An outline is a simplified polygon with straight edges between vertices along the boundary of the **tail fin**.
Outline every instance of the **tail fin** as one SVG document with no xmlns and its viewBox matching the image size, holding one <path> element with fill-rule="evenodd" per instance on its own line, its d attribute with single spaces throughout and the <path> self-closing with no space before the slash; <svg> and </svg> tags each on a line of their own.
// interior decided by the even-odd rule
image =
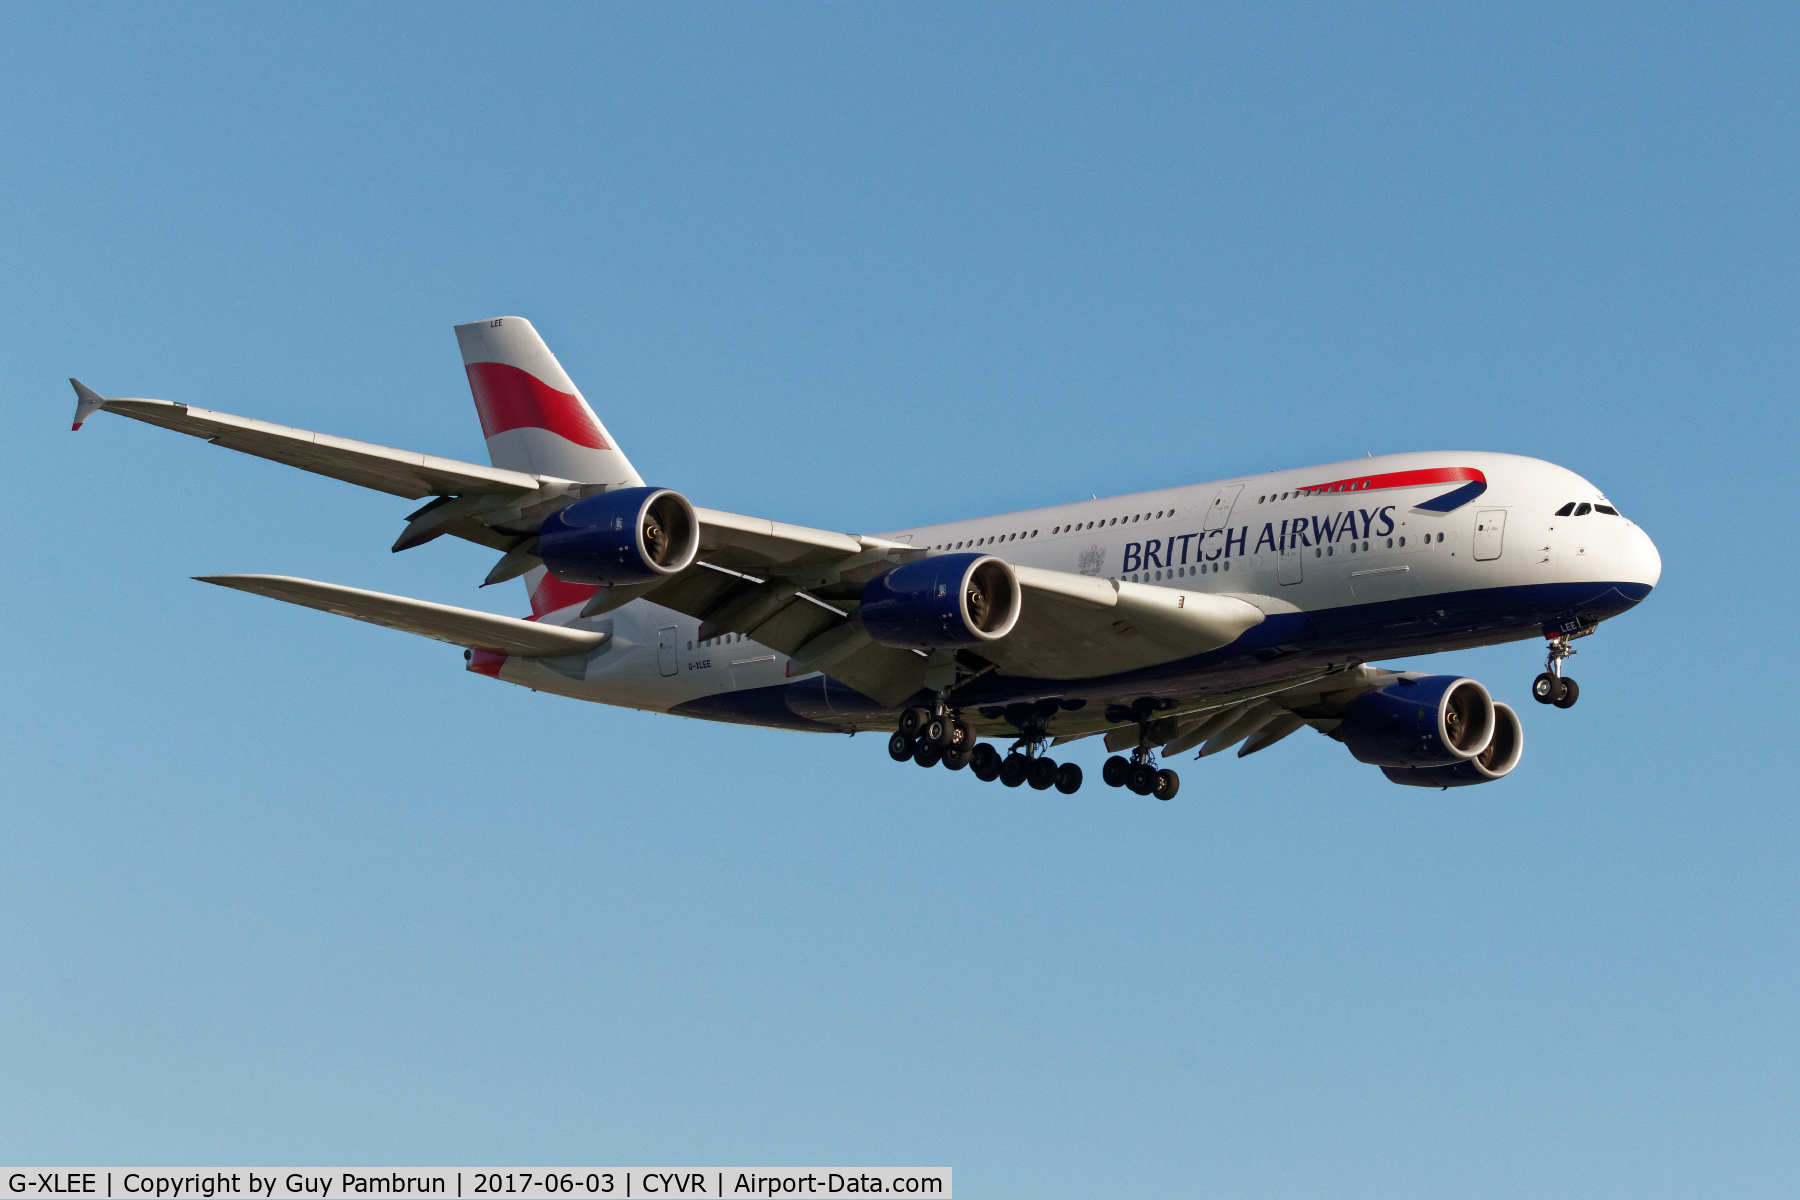
<svg viewBox="0 0 1800 1200">
<path fill-rule="evenodd" d="M 588 483 L 641 487 L 643 482 L 529 321 L 513 315 L 455 326 L 456 333 L 493 466 Z"/>
</svg>

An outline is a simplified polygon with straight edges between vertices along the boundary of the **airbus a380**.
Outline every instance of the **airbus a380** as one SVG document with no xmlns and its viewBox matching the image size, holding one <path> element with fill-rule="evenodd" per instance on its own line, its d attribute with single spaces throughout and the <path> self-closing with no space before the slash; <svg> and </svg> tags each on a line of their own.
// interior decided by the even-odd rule
<svg viewBox="0 0 1800 1200">
<path fill-rule="evenodd" d="M 1579 692 L 1562 667 L 1578 639 L 1642 601 L 1659 581 L 1661 560 L 1650 538 L 1587 480 L 1547 461 L 1487 452 L 1403 453 L 869 535 L 814 529 L 699 507 L 678 491 L 647 486 L 529 322 L 511 315 L 455 327 L 491 463 L 488 467 L 324 435 L 162 400 L 103 397 L 76 380 L 75 428 L 101 409 L 416 502 L 394 551 L 457 535 L 501 554 L 483 585 L 524 577 L 533 615 L 521 619 L 280 575 L 216 575 L 201 580 L 462 645 L 467 669 L 507 683 L 599 703 L 718 721 L 818 732 L 886 731 L 891 758 L 1071 795 L 1083 784 L 1079 765 L 1051 757 L 1053 747 L 1097 735 L 1107 747 L 1104 783 L 1167 801 L 1179 791 L 1179 775 L 1159 762 L 1185 752 L 1253 754 L 1310 725 L 1397 783 L 1441 788 L 1498 781 L 1521 760 L 1520 717 L 1472 678 L 1383 670 L 1371 661 L 1542 637 L 1549 652 L 1531 691 L 1538 702 L 1566 710 Z"/>
</svg>

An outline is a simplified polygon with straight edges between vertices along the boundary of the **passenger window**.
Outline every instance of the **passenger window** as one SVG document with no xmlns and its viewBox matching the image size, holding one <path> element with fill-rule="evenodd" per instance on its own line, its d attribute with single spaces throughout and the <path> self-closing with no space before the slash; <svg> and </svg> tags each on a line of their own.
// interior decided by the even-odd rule
<svg viewBox="0 0 1800 1200">
<path fill-rule="evenodd" d="M 1560 517 L 1570 516 L 1573 513 L 1575 506 L 1574 502 L 1569 502 L 1557 510 L 1554 515 Z"/>
<path fill-rule="evenodd" d="M 1592 506 L 1585 502 L 1578 505 L 1574 514 L 1576 516 L 1582 516 L 1589 515 L 1592 510 Z"/>
</svg>

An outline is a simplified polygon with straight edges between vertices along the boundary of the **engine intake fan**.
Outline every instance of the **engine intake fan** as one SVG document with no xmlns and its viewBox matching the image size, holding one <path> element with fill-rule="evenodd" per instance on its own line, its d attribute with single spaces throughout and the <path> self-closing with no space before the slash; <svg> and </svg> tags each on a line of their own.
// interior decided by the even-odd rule
<svg viewBox="0 0 1800 1200">
<path fill-rule="evenodd" d="M 965 553 L 932 556 L 903 565 L 872 579 L 864 589 L 858 614 L 872 638 L 882 645 L 912 649 L 945 649 L 997 640 L 1011 631 L 1020 614 L 1021 592 L 1012 568 L 1004 560 L 988 555 Z"/>
<path fill-rule="evenodd" d="M 1447 676 L 1401 676 L 1385 687 L 1359 696 L 1346 707 L 1341 723 L 1329 736 L 1344 743 L 1356 759 L 1372 765 L 1401 768 L 1445 767 L 1474 758 L 1488 748 L 1496 728 L 1495 705 L 1485 687 L 1471 679 Z"/>
<path fill-rule="evenodd" d="M 620 489 L 585 498 L 548 516 L 543 524 L 533 551 L 557 578 L 570 583 L 609 585 L 645 583 L 687 569 L 698 551 L 699 521 L 691 503 L 679 493 L 667 489 L 640 487 Z"/>
</svg>

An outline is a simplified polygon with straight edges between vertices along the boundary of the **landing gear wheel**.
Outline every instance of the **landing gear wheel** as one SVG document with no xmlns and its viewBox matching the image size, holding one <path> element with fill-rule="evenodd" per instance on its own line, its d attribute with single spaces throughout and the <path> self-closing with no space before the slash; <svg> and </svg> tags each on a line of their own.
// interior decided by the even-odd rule
<svg viewBox="0 0 1800 1200">
<path fill-rule="evenodd" d="M 915 743 L 914 762 L 919 766 L 928 768 L 936 766 L 942 758 L 942 750 L 921 739 Z"/>
<path fill-rule="evenodd" d="M 1141 796 L 1149 796 L 1158 788 L 1158 770 L 1148 763 L 1141 762 L 1129 765 L 1126 786 L 1133 792 Z"/>
<path fill-rule="evenodd" d="M 1031 761 L 1024 755 L 1015 752 L 1007 756 L 1001 764 L 1000 779 L 1005 786 L 1015 788 L 1026 782 L 1031 770 Z"/>
<path fill-rule="evenodd" d="M 914 743 L 905 733 L 895 732 L 888 740 L 888 752 L 891 758 L 898 762 L 903 762 L 911 760 L 914 754 Z"/>
<path fill-rule="evenodd" d="M 920 734 L 922 739 L 940 750 L 948 747 L 952 739 L 952 729 L 953 723 L 949 717 L 931 717 L 924 722 Z"/>
<path fill-rule="evenodd" d="M 910 737 L 916 737 L 930 717 L 929 711 L 922 707 L 914 706 L 906 709 L 901 713 L 898 724 L 898 731 Z"/>
<path fill-rule="evenodd" d="M 1040 791 L 1046 790 L 1055 785 L 1058 764 L 1053 760 L 1043 756 L 1032 761 L 1028 778 L 1031 788 Z"/>
<path fill-rule="evenodd" d="M 942 763 L 948 769 L 954 771 L 961 770 L 970 764 L 974 751 L 974 746 L 966 745 L 960 748 L 953 747 L 944 751 L 942 755 Z"/>
<path fill-rule="evenodd" d="M 962 751 L 971 750 L 976 743 L 976 737 L 971 727 L 965 722 L 959 720 L 952 722 L 948 749 Z"/>
<path fill-rule="evenodd" d="M 1537 676 L 1532 685 L 1533 699 L 1542 704 L 1554 704 L 1560 700 L 1565 690 L 1565 682 L 1557 676 L 1547 671 Z"/>
<path fill-rule="evenodd" d="M 1102 775 L 1103 782 L 1110 787 L 1123 787 L 1127 782 L 1131 764 L 1127 759 L 1122 756 L 1115 755 L 1108 758 L 1103 766 Z"/>
<path fill-rule="evenodd" d="M 971 767 L 976 777 L 984 782 L 991 782 L 1001 774 L 1003 764 L 1000 754 L 991 744 L 982 743 L 975 746 L 971 754 Z"/>
<path fill-rule="evenodd" d="M 1167 801 L 1171 799 L 1178 793 L 1180 784 L 1179 777 L 1175 771 L 1168 769 L 1163 769 L 1156 772 L 1156 782 L 1152 792 L 1156 798 L 1163 801 Z"/>
<path fill-rule="evenodd" d="M 1563 687 L 1563 694 L 1553 702 L 1556 707 L 1564 709 L 1573 707 L 1577 701 L 1579 694 L 1579 686 L 1573 678 L 1563 677 L 1560 681 Z"/>
<path fill-rule="evenodd" d="M 1057 767 L 1055 774 L 1055 787 L 1061 794 L 1072 795 L 1078 791 L 1083 781 L 1082 771 L 1076 763 L 1066 762 Z"/>
</svg>

